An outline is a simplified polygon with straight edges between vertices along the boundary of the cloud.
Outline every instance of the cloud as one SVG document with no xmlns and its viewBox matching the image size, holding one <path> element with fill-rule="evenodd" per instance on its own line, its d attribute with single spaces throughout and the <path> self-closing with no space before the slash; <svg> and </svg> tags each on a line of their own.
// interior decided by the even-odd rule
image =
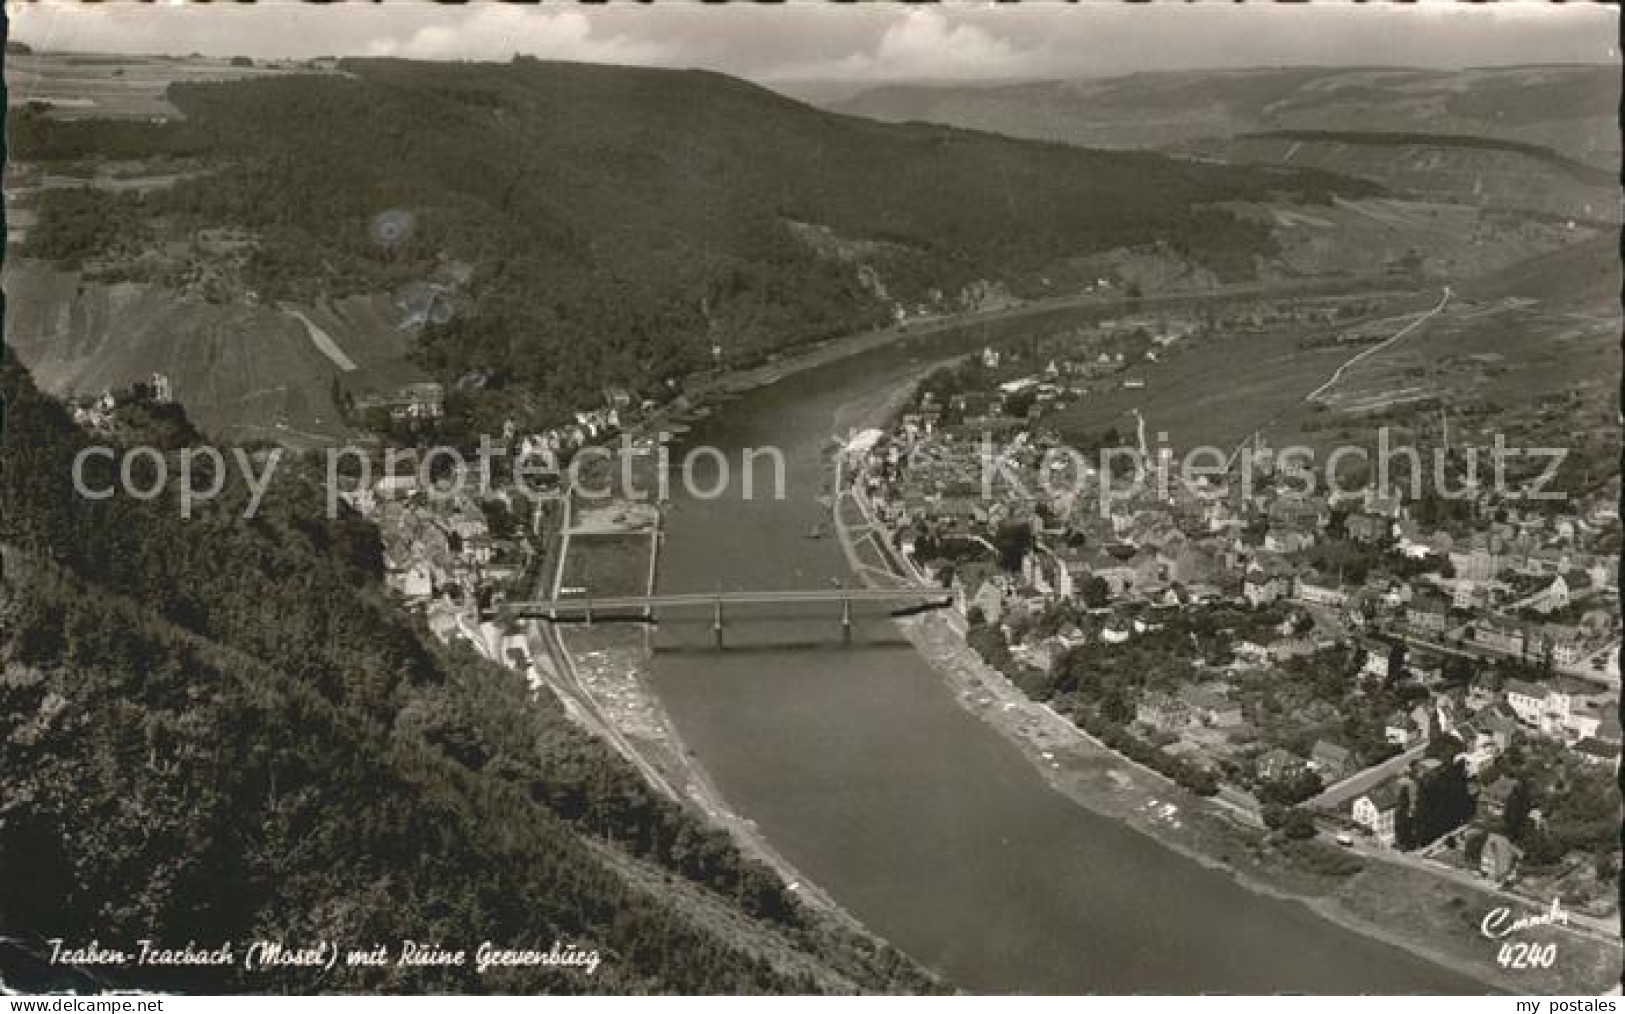
<svg viewBox="0 0 1625 1014">
<path fill-rule="evenodd" d="M 93 4 L 39 0 L 11 6 L 13 37 L 39 48 L 86 51 L 299 57 L 322 55 L 389 55 L 428 59 L 507 60 L 515 51 L 560 60 L 707 68 L 768 82 L 849 81 L 860 86 L 886 80 L 992 80 L 1094 76 L 1142 70 L 1306 64 L 1408 64 L 1428 67 L 1618 60 L 1616 7 L 1510 1 L 1484 5 L 1426 2 L 1414 5 L 1151 3 L 1012 4 L 946 3 L 930 8 L 869 4 L 527 6 L 487 3 L 451 7 L 421 3 Z"/>
<path fill-rule="evenodd" d="M 596 31 L 586 11 L 576 8 L 549 10 L 506 5 L 485 5 L 436 23 L 421 26 L 398 38 L 386 36 L 369 41 L 364 51 L 368 56 L 391 56 L 435 60 L 455 59 L 502 60 L 520 52 L 547 59 L 619 64 L 664 64 L 676 54 L 670 47 L 652 39 Z"/>
<path fill-rule="evenodd" d="M 998 79 L 1022 76 L 1036 65 L 1046 65 L 1054 61 L 1048 42 L 1023 48 L 980 25 L 931 9 L 908 9 L 890 24 L 873 46 L 836 58 L 793 63 L 768 71 L 763 77 L 789 79 Z"/>
</svg>

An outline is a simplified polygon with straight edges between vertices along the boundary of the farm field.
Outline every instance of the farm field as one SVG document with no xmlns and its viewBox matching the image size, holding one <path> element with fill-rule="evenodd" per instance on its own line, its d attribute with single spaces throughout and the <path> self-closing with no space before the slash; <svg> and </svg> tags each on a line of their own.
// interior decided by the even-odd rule
<svg viewBox="0 0 1625 1014">
<path fill-rule="evenodd" d="M 1267 434 L 1277 445 L 1363 441 L 1377 426 L 1386 425 L 1405 435 L 1442 443 L 1447 419 L 1452 441 L 1488 445 L 1499 432 L 1510 442 L 1561 443 L 1597 460 L 1617 455 L 1617 383 L 1623 367 L 1620 344 L 1619 267 L 1609 243 L 1592 243 L 1537 258 L 1518 268 L 1464 283 L 1447 310 L 1412 335 L 1351 368 L 1324 397 L 1325 406 L 1300 405 L 1283 414 Z"/>
<path fill-rule="evenodd" d="M 1201 342 L 1175 352 L 1158 363 L 1143 364 L 1123 374 L 1123 378 L 1144 380 L 1143 389 L 1117 389 L 1094 393 L 1052 417 L 1062 435 L 1095 433 L 1113 426 L 1122 434 L 1133 435 L 1136 409 L 1144 416 L 1148 441 L 1155 442 L 1158 432 L 1167 432 L 1170 445 L 1181 449 L 1204 444 L 1229 448 L 1295 407 L 1361 347 L 1327 345 L 1305 349 L 1302 340 L 1331 330 L 1294 325 Z M 1438 300 L 1434 292 L 1396 299 L 1380 316 L 1396 316 L 1421 312 Z"/>
<path fill-rule="evenodd" d="M 1369 444 L 1378 426 L 1389 426 L 1394 440 L 1426 446 L 1443 441 L 1446 422 L 1453 440 L 1489 445 L 1497 431 L 1533 447 L 1557 440 L 1579 452 L 1582 469 L 1618 452 L 1614 391 L 1621 368 L 1618 266 L 1608 243 L 1602 240 L 1559 250 L 1463 283 L 1439 315 L 1427 320 L 1394 344 L 1352 365 L 1313 404 L 1305 400 L 1355 354 L 1399 330 L 1439 302 L 1438 290 L 1395 301 L 1364 321 L 1339 327 L 1339 332 L 1365 332 L 1371 341 L 1325 343 L 1329 329 L 1291 326 L 1201 342 L 1121 374 L 1120 381 L 1144 381 L 1144 388 L 1117 387 L 1093 393 L 1051 418 L 1063 436 L 1077 440 L 1113 427 L 1127 440 L 1134 439 L 1136 410 L 1144 416 L 1147 440 L 1154 448 L 1160 432 L 1178 452 L 1200 444 L 1230 449 L 1256 431 L 1272 446 L 1304 445 L 1322 452 L 1339 443 Z"/>
<path fill-rule="evenodd" d="M 152 284 L 86 282 L 78 272 L 63 271 L 35 262 L 9 261 L 5 269 L 7 338 L 44 387 L 65 395 L 91 395 L 147 379 L 155 371 L 167 374 L 193 420 L 203 431 L 224 439 L 268 439 L 297 447 L 318 446 L 351 436 L 330 396 L 335 378 L 343 376 L 345 387 L 390 389 L 426 376 L 406 360 L 411 337 L 389 325 L 387 299 L 358 297 L 298 309 L 324 330 L 358 369 L 344 372 L 313 344 L 305 326 L 296 318 L 271 306 L 209 303 Z"/>
<path fill-rule="evenodd" d="M 1601 235 L 1598 226 L 1556 221 L 1512 211 L 1491 211 L 1466 203 L 1388 198 L 1334 199 L 1330 205 L 1236 205 L 1237 210 L 1272 228 L 1281 247 L 1280 260 L 1284 268 L 1309 273 L 1340 272 L 1361 273 L 1382 267 L 1444 278 L 1471 278 L 1524 261 L 1533 256 Z"/>
<path fill-rule="evenodd" d="M 1412 200 L 1391 203 L 1424 205 L 1428 202 L 1499 211 L 1523 210 L 1579 219 L 1617 221 L 1620 213 L 1618 189 L 1607 172 L 1563 160 L 1555 154 L 1534 154 L 1539 149 L 1496 148 L 1495 142 L 1477 138 L 1472 145 L 1453 144 L 1441 137 L 1438 143 L 1408 143 L 1383 135 L 1305 133 L 1301 135 L 1253 135 L 1194 143 L 1193 151 L 1228 162 L 1268 165 L 1310 166 L 1376 180 L 1393 194 L 1408 196 Z"/>
<path fill-rule="evenodd" d="M 1275 443 L 1316 445 L 1362 439 L 1378 426 L 1423 431 L 1442 444 L 1445 416 L 1454 440 L 1487 446 L 1498 431 L 1511 440 L 1517 432 L 1536 438 L 1563 436 L 1565 442 L 1617 441 L 1617 427 L 1609 411 L 1622 367 L 1618 319 L 1546 309 L 1529 301 L 1507 301 L 1440 317 L 1410 339 L 1361 363 L 1326 394 L 1326 407 L 1303 405 L 1284 415 L 1268 433 Z M 1560 399 L 1567 407 L 1565 421 L 1543 415 L 1539 405 Z"/>
<path fill-rule="evenodd" d="M 1145 418 L 1147 437 L 1154 445 L 1158 432 L 1167 432 L 1170 445 L 1182 449 L 1202 444 L 1229 448 L 1322 382 L 1349 355 L 1346 350 L 1327 348 L 1300 350 L 1296 333 L 1284 332 L 1239 335 L 1193 347 L 1163 363 L 1134 369 L 1133 376 L 1146 382 L 1142 390 L 1121 389 L 1092 394 L 1053 418 L 1061 433 L 1094 433 L 1114 426 L 1128 440 L 1136 427 L 1132 412 L 1138 409 Z M 1214 382 L 1219 376 L 1230 376 L 1223 384 Z"/>
</svg>

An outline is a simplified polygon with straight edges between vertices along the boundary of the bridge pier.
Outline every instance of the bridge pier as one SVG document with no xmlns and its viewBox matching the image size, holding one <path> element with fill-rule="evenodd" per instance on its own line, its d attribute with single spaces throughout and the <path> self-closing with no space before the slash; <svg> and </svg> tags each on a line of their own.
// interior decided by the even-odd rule
<svg viewBox="0 0 1625 1014">
<path fill-rule="evenodd" d="M 813 607 L 839 604 L 843 641 L 851 643 L 856 620 L 854 603 L 888 603 L 895 611 L 905 605 L 909 612 L 951 605 L 947 592 L 935 588 L 911 587 L 888 588 L 797 589 L 778 591 L 699 592 L 615 597 L 591 597 L 498 602 L 489 609 L 492 619 L 523 618 L 548 619 L 555 623 L 579 623 L 652 621 L 671 609 L 698 612 L 711 605 L 713 638 L 718 649 L 725 645 L 725 607 L 731 603 L 754 605 L 793 603 Z"/>
</svg>

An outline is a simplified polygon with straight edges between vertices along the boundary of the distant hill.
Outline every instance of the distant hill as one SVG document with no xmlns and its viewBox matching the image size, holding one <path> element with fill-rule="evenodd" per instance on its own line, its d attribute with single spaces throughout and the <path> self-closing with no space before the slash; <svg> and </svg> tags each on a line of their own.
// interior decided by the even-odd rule
<svg viewBox="0 0 1625 1014">
<path fill-rule="evenodd" d="M 475 374 L 484 388 L 470 398 L 487 423 L 507 415 L 540 418 L 595 399 L 608 381 L 656 391 L 665 378 L 709 364 L 714 344 L 732 361 L 747 361 L 777 347 L 890 322 L 898 305 L 956 308 L 973 282 L 1024 292 L 1067 291 L 1096 276 L 1077 259 L 1119 248 L 1158 245 L 1216 278 L 1248 278 L 1274 250 L 1270 230 L 1224 204 L 1278 200 L 1315 204 L 1373 194 L 1372 185 L 1315 171 L 1214 167 L 1137 152 L 1097 152 L 935 126 L 889 125 L 822 111 L 721 74 L 519 61 L 502 65 L 352 60 L 336 74 L 263 76 L 230 82 L 172 84 L 164 96 L 185 118 L 161 123 L 70 120 L 28 109 L 12 118 L 13 158 L 35 166 L 104 162 L 184 170 L 167 186 L 138 194 L 107 187 L 82 200 L 43 197 L 23 251 L 83 272 L 83 280 L 170 289 L 210 270 L 203 300 L 314 305 L 334 298 L 386 296 L 416 282 L 445 282 L 454 314 L 416 335 L 417 361 L 449 382 Z M 184 247 L 200 228 L 241 231 L 248 253 L 227 273 Z M 332 375 L 304 371 L 324 393 Z M 320 411 L 284 408 L 307 423 Z M 39 355 L 42 342 L 25 341 L 24 355 Z"/>
<path fill-rule="evenodd" d="M 1394 194 L 1421 201 L 1457 203 L 1494 211 L 1516 211 L 1583 221 L 1620 221 L 1621 215 L 1619 176 L 1569 158 L 1549 148 L 1525 142 L 1463 135 L 1322 130 L 1280 130 L 1193 141 L 1179 147 L 1192 156 L 1228 163 L 1322 168 L 1374 180 Z"/>
<path fill-rule="evenodd" d="M 1464 135 L 1527 142 L 1549 148 L 1579 162 L 1612 172 L 1618 165 L 1619 67 L 1567 65 L 1483 68 L 1449 71 L 1391 68 L 1288 68 L 1147 73 L 1108 78 L 977 86 L 885 86 L 867 91 L 830 108 L 887 121 L 920 120 L 1095 147 L 1160 149 L 1193 141 L 1271 130 L 1303 129 Z"/>
</svg>

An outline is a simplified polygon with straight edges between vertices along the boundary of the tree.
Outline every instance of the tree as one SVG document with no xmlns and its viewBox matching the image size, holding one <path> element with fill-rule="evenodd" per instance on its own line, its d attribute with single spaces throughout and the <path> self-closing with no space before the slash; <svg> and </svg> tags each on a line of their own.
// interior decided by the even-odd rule
<svg viewBox="0 0 1625 1014">
<path fill-rule="evenodd" d="M 1618 877 L 1618 862 L 1611 850 L 1598 851 L 1594 859 L 1595 878 L 1602 883 L 1614 883 Z"/>
<path fill-rule="evenodd" d="M 1306 840 L 1316 837 L 1317 830 L 1313 815 L 1307 810 L 1301 807 L 1292 807 L 1286 811 L 1281 829 L 1288 838 L 1298 840 Z"/>
<path fill-rule="evenodd" d="M 1410 815 L 1410 848 L 1424 845 L 1455 829 L 1472 817 L 1474 806 L 1464 762 L 1458 761 L 1440 766 L 1416 780 L 1416 792 Z"/>
<path fill-rule="evenodd" d="M 1077 618 L 1074 606 L 1070 602 L 1062 601 L 1046 607 L 1039 617 L 1035 625 L 1035 630 L 1039 637 L 1049 637 L 1058 633 Z"/>
<path fill-rule="evenodd" d="M 999 552 L 1000 565 L 1007 573 L 1016 573 L 1020 571 L 1026 555 L 1032 546 L 1033 538 L 1031 526 L 1024 523 L 1014 522 L 1002 524 L 995 534 L 993 541 Z"/>
<path fill-rule="evenodd" d="M 1127 723 L 1134 718 L 1134 710 L 1126 693 L 1119 687 L 1113 686 L 1100 700 L 1099 710 L 1102 717 L 1119 724 Z"/>
<path fill-rule="evenodd" d="M 1559 861 L 1565 853 L 1562 843 L 1545 828 L 1532 822 L 1526 822 L 1518 843 L 1524 851 L 1524 857 L 1531 866 L 1545 866 Z"/>
<path fill-rule="evenodd" d="M 1528 789 L 1524 781 L 1519 779 L 1509 793 L 1506 801 L 1502 819 L 1502 828 L 1507 837 L 1515 841 L 1522 837 L 1531 807 Z"/>
<path fill-rule="evenodd" d="M 1454 655 L 1446 656 L 1443 666 L 1442 676 L 1445 683 L 1453 685 L 1464 685 L 1472 680 L 1474 673 L 1474 663 L 1469 657 Z"/>
<path fill-rule="evenodd" d="M 1258 796 L 1262 801 L 1283 806 L 1295 806 L 1319 794 L 1323 788 L 1321 776 L 1316 772 L 1307 768 L 1302 768 L 1295 773 L 1261 783 L 1258 787 Z"/>
<path fill-rule="evenodd" d="M 1110 592 L 1109 586 L 1105 580 L 1094 574 L 1089 574 L 1080 585 L 1079 594 L 1087 608 L 1100 608 L 1108 605 Z"/>
<path fill-rule="evenodd" d="M 1011 394 L 1005 398 L 1003 407 L 1004 415 L 1014 418 L 1026 418 L 1036 399 L 1037 392 L 1032 390 L 1023 390 Z"/>
<path fill-rule="evenodd" d="M 1429 719 L 1429 737 L 1426 752 L 1426 757 L 1448 763 L 1452 761 L 1464 751 L 1464 743 L 1454 735 L 1438 731 L 1436 717 L 1430 712 Z"/>
<path fill-rule="evenodd" d="M 924 979 L 900 978 L 804 922 L 793 895 L 704 821 L 654 792 L 621 757 L 569 721 L 551 698 L 536 698 L 521 673 L 488 662 L 466 647 L 443 645 L 385 598 L 376 573 L 359 573 L 346 542 L 376 541 L 376 529 L 350 536 L 324 518 L 318 468 L 286 464 L 251 522 L 240 518 L 245 490 L 229 485 L 216 516 L 184 523 L 160 502 L 73 497 L 68 463 L 90 438 L 0 350 L 7 439 L 0 447 L 0 539 L 7 547 L 0 599 L 1 694 L 0 745 L 0 868 L 29 875 L 0 877 L 0 912 L 6 922 L 75 937 L 241 940 L 259 933 L 341 939 L 363 927 L 383 939 L 409 937 L 432 925 L 452 939 L 548 940 L 576 934 L 627 958 L 615 971 L 617 988 L 706 992 L 806 989 L 797 968 L 762 961 L 616 870 L 594 844 L 609 840 L 663 873 L 692 880 L 749 926 L 766 920 L 805 938 L 807 956 L 827 955 L 858 972 L 862 988 L 915 990 Z M 402 968 L 376 972 L 339 968 L 318 983 L 324 990 L 474 991 L 482 986 L 471 970 Z M 306 969 L 243 975 L 241 966 L 150 973 L 153 988 L 305 992 L 317 984 Z M 541 970 L 507 980 L 513 987 L 542 992 L 559 982 Z"/>
<path fill-rule="evenodd" d="M 1411 788 L 1407 785 L 1401 787 L 1396 803 L 1395 820 L 1395 845 L 1402 850 L 1410 850 L 1418 845 L 1412 812 Z"/>
<path fill-rule="evenodd" d="M 1480 863 L 1484 846 L 1488 838 L 1488 833 L 1481 830 L 1473 830 L 1466 835 L 1463 845 L 1463 858 L 1466 865 L 1470 870 L 1476 870 Z"/>
<path fill-rule="evenodd" d="M 1008 665 L 1011 659 L 1008 645 L 1001 627 L 995 624 L 984 624 L 969 630 L 966 641 L 981 657 L 988 665 L 1002 672 Z"/>
<path fill-rule="evenodd" d="M 1406 647 L 1403 641 L 1396 640 L 1390 645 L 1386 675 L 1387 684 L 1391 686 L 1403 679 L 1406 669 Z"/>
</svg>

